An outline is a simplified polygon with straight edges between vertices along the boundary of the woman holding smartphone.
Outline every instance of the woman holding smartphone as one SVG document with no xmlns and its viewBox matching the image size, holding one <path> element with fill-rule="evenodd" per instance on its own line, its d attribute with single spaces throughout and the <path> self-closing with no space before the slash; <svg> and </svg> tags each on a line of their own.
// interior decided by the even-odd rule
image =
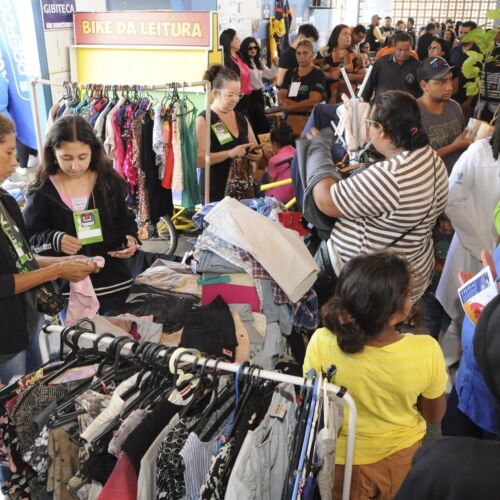
<svg viewBox="0 0 500 500">
<path fill-rule="evenodd" d="M 48 135 L 44 150 L 43 161 L 37 169 L 34 181 L 29 190 L 23 214 L 29 236 L 30 245 L 37 254 L 52 256 L 83 254 L 89 257 L 100 256 L 105 257 L 105 264 L 100 273 L 91 275 L 92 284 L 100 304 L 99 312 L 103 314 L 111 309 L 119 308 L 125 301 L 133 279 L 127 261 L 136 251 L 138 244 L 137 227 L 134 214 L 128 209 L 126 201 L 127 192 L 126 185 L 105 155 L 101 143 L 87 121 L 79 115 L 62 117 L 55 122 Z M 67 282 L 62 291 L 68 292 Z"/>
<path fill-rule="evenodd" d="M 262 152 L 257 146 L 257 140 L 250 124 L 246 117 L 234 109 L 242 96 L 239 76 L 231 69 L 215 64 L 206 71 L 204 78 L 212 83 L 212 97 L 210 127 L 210 202 L 219 201 L 224 198 L 230 169 L 234 158 L 243 157 L 250 161 L 257 161 L 262 157 Z M 206 115 L 204 110 L 197 118 L 196 125 L 196 132 L 198 145 L 197 162 L 197 167 L 202 169 L 200 179 L 200 189 L 203 197 L 205 193 L 205 151 Z"/>
</svg>

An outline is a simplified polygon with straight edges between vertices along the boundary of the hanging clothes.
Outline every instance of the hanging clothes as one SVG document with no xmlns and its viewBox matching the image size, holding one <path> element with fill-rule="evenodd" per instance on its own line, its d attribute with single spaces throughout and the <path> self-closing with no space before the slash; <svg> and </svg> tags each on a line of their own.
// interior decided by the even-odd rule
<svg viewBox="0 0 500 500">
<path fill-rule="evenodd" d="M 182 192 L 184 184 L 183 173 L 182 141 L 181 120 L 181 103 L 176 101 L 173 108 L 172 129 L 172 145 L 174 153 L 174 164 L 172 182 L 172 187 L 173 191 Z"/>
<path fill-rule="evenodd" d="M 195 126 L 197 111 L 195 107 L 189 113 L 185 112 L 180 117 L 182 141 L 181 145 L 183 164 L 183 187 L 181 205 L 188 210 L 194 210 L 195 206 L 201 201 L 197 177 L 196 159 L 198 147 L 196 137 Z"/>
</svg>

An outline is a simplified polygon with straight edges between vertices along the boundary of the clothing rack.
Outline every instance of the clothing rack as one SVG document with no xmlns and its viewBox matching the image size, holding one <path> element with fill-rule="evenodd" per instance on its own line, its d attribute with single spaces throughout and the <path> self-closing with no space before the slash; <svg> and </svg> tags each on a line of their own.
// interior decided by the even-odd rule
<svg viewBox="0 0 500 500">
<path fill-rule="evenodd" d="M 201 86 L 205 88 L 206 128 L 205 141 L 205 156 L 204 160 L 205 170 L 205 204 L 209 203 L 210 197 L 210 124 L 211 115 L 210 111 L 211 97 L 211 82 L 204 80 L 193 82 L 173 82 L 165 84 L 155 85 L 110 85 L 108 86 L 122 90 L 166 90 L 174 88 L 178 89 Z M 43 143 L 38 102 L 38 97 L 36 91 L 36 84 L 41 85 L 65 88 L 71 82 L 58 82 L 50 80 L 38 78 L 31 79 L 31 90 L 33 102 L 33 110 L 38 151 L 40 159 L 42 159 L 43 151 Z M 101 89 L 108 85 L 102 84 L 82 84 L 77 84 L 83 89 L 89 88 L 95 90 L 96 86 Z"/>
<path fill-rule="evenodd" d="M 344 478 L 342 500 L 349 500 L 354 453 L 357 412 L 355 402 L 345 388 L 328 383 L 326 387 L 327 392 L 343 399 L 349 408 L 349 416 Z M 222 362 L 205 358 L 186 353 L 187 349 L 179 348 L 171 354 L 170 365 L 175 365 L 174 360 L 182 360 L 189 363 L 196 363 L 201 366 L 213 367 L 217 365 L 217 369 L 237 374 L 241 365 L 236 363 Z M 288 383 L 298 386 L 312 386 L 312 382 L 303 378 L 267 370 L 251 370 L 249 366 L 239 373 L 278 382 Z M 81 347 L 92 347 L 99 335 L 85 332 L 78 336 L 78 342 Z M 64 328 L 61 326 L 51 325 L 44 328 L 43 331 L 48 334 L 61 333 Z M 132 354 L 132 346 L 137 344 L 134 340 L 130 340 L 120 351 L 120 355 Z M 114 338 L 104 337 L 99 340 L 98 344 L 108 347 Z M 72 337 L 76 332 L 69 331 L 68 337 Z M 165 355 L 162 351 L 159 355 Z"/>
</svg>

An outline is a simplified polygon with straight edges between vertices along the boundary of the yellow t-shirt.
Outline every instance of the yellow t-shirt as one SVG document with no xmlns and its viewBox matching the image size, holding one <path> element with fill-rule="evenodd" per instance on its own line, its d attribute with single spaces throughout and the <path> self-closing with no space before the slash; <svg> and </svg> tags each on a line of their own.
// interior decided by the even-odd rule
<svg viewBox="0 0 500 500">
<path fill-rule="evenodd" d="M 327 370 L 332 363 L 337 366 L 337 372 L 332 382 L 340 386 L 345 386 L 355 401 L 358 413 L 355 446 L 354 464 L 367 464 L 374 463 L 398 451 L 411 446 L 422 438 L 426 431 L 426 422 L 417 409 L 416 405 L 418 396 L 422 395 L 429 399 L 435 399 L 443 394 L 447 380 L 444 358 L 440 347 L 434 339 L 427 335 L 417 335 L 407 334 L 399 341 L 381 348 L 366 346 L 361 353 L 346 354 L 339 348 L 336 337 L 327 328 L 321 328 L 314 333 L 308 345 L 304 363 L 304 373 L 313 368 L 319 373 Z M 335 463 L 344 464 L 345 460 L 348 413 L 347 406 L 338 441 Z"/>
</svg>

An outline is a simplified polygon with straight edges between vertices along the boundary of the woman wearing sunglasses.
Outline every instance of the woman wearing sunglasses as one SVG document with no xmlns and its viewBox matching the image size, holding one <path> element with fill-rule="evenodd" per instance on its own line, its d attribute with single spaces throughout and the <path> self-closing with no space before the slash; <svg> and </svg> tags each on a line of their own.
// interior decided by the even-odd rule
<svg viewBox="0 0 500 500">
<path fill-rule="evenodd" d="M 265 103 L 263 93 L 264 84 L 263 79 L 273 80 L 277 73 L 277 67 L 273 65 L 271 69 L 261 61 L 261 49 L 255 38 L 251 37 L 247 37 L 241 42 L 240 51 L 241 58 L 248 66 L 250 70 L 250 80 L 252 92 L 250 96 L 249 111 L 249 119 L 253 129 L 256 134 L 268 133 L 270 130 L 270 125 L 265 114 Z"/>
</svg>

